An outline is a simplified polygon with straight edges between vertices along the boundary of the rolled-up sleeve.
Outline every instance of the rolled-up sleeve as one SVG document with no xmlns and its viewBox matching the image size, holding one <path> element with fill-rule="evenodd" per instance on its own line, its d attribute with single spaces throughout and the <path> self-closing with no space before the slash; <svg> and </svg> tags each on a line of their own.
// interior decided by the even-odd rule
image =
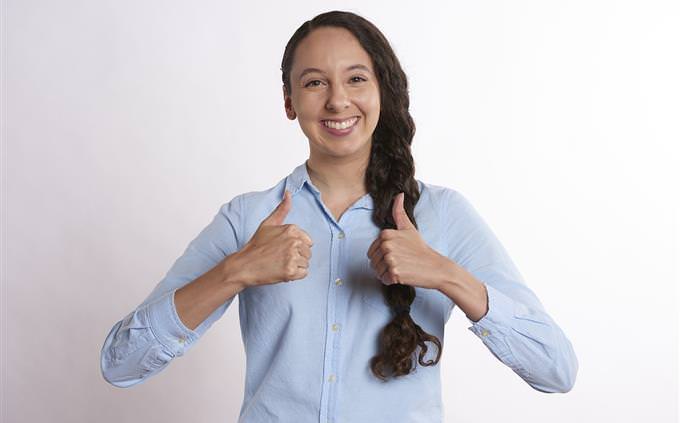
<svg viewBox="0 0 680 423">
<path fill-rule="evenodd" d="M 225 312 L 233 300 L 233 297 L 220 306 L 193 330 L 186 327 L 179 318 L 174 301 L 175 291 L 191 282 L 213 268 L 227 256 L 232 254 L 240 249 L 241 241 L 242 194 L 221 206 L 219 211 L 212 220 L 189 244 L 164 277 L 142 303 L 111 328 L 103 344 L 100 358 L 102 375 L 107 382 L 117 387 L 129 387 L 140 383 L 164 369 L 176 357 L 184 355 Z"/>
<path fill-rule="evenodd" d="M 505 249 L 486 222 L 462 194 L 452 189 L 447 189 L 447 200 L 443 202 L 445 224 L 449 258 L 464 268 L 485 285 L 488 301 L 488 311 L 479 321 L 471 321 L 470 331 L 477 335 L 494 356 L 510 368 L 534 389 L 546 393 L 569 392 L 574 385 L 578 369 L 578 361 L 572 345 L 567 336 L 547 312 L 535 293 L 529 288 Z"/>
</svg>

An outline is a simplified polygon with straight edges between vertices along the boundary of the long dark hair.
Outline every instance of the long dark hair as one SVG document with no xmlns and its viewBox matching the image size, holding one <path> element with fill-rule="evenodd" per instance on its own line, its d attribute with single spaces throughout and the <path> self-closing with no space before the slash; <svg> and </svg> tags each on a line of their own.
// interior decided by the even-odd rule
<svg viewBox="0 0 680 423">
<path fill-rule="evenodd" d="M 292 68 L 295 50 L 300 41 L 316 28 L 329 26 L 345 28 L 353 34 L 371 58 L 380 88 L 381 104 L 380 117 L 373 134 L 370 159 L 365 175 L 365 186 L 374 201 L 373 222 L 382 229 L 397 229 L 391 213 L 393 200 L 399 192 L 404 192 L 404 210 L 417 228 L 413 210 L 420 196 L 415 174 L 415 167 L 410 148 L 415 131 L 415 124 L 409 112 L 409 99 L 407 78 L 387 39 L 372 23 L 357 14 L 341 11 L 331 11 L 319 15 L 301 25 L 287 43 L 281 64 L 282 80 L 287 93 L 291 93 L 290 73 Z M 442 345 L 438 338 L 425 332 L 413 320 L 408 312 L 416 294 L 415 287 L 403 284 L 381 285 L 385 300 L 395 314 L 394 318 L 383 329 L 379 336 L 379 352 L 370 360 L 371 372 L 385 382 L 390 371 L 394 377 L 406 375 L 411 372 L 413 364 L 412 356 L 417 346 L 421 347 L 417 362 L 424 366 L 436 365 L 441 357 Z M 427 351 L 426 341 L 433 342 L 439 348 L 435 360 L 422 361 Z"/>
</svg>

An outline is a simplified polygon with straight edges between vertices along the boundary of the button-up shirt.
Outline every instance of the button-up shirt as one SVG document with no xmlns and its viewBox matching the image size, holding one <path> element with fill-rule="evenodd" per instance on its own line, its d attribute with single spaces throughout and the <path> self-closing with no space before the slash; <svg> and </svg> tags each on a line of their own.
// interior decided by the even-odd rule
<svg viewBox="0 0 680 423">
<path fill-rule="evenodd" d="M 371 373 L 369 361 L 377 352 L 379 333 L 393 317 L 367 255 L 368 248 L 382 230 L 372 222 L 373 200 L 369 193 L 355 201 L 337 220 L 323 202 L 320 191 L 311 182 L 305 162 L 270 189 L 240 194 L 221 206 L 213 220 L 196 236 L 144 302 L 110 329 L 101 351 L 101 371 L 106 381 L 117 387 L 130 387 L 149 379 L 191 349 L 232 304 L 232 296 L 192 331 L 179 319 L 174 302 L 175 291 L 211 269 L 227 256 L 240 250 L 283 198 L 284 188 L 292 194 L 292 206 L 283 224 L 296 224 L 314 240 L 307 276 L 303 279 L 246 288 L 238 294 L 239 317 L 246 358 L 245 394 L 238 421 L 244 423 L 279 422 L 317 423 L 372 422 L 441 422 L 443 418 L 439 364 L 432 366 L 417 365 L 412 373 L 383 382 Z M 431 248 L 459 264 L 485 285 L 488 296 L 488 312 L 468 328 L 494 356 L 535 389 L 542 392 L 568 392 L 573 385 L 579 364 L 570 342 L 527 285 L 498 239 L 465 197 L 456 190 L 416 180 L 421 194 L 413 212 L 421 236 Z M 444 328 L 456 303 L 439 290 L 415 287 L 416 295 L 410 311 L 411 318 L 426 332 L 444 341 Z M 429 342 L 424 362 L 436 357 L 437 346 Z"/>
</svg>

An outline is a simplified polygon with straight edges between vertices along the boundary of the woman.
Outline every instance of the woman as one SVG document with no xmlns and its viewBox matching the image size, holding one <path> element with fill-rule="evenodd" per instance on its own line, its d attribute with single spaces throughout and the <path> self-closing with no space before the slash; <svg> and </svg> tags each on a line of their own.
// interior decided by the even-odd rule
<svg viewBox="0 0 680 423">
<path fill-rule="evenodd" d="M 502 363 L 508 366 L 537 391 L 566 393 L 573 386 L 578 364 L 570 342 L 527 286 L 501 244 L 468 201 L 457 191 L 416 180 L 410 145 L 416 128 L 410 115 L 406 76 L 386 39 L 374 25 L 356 14 L 333 11 L 304 23 L 289 40 L 282 62 L 284 108 L 289 119 L 297 120 L 310 145 L 310 157 L 269 190 L 241 194 L 222 206 L 212 221 L 190 244 L 142 305 L 112 328 L 102 350 L 102 371 L 107 382 L 124 388 L 145 381 L 194 345 L 238 295 L 240 322 L 247 360 L 245 396 L 238 421 L 441 422 L 442 418 L 439 364 L 445 324 L 456 304 L 472 323 L 470 329 Z"/>
</svg>

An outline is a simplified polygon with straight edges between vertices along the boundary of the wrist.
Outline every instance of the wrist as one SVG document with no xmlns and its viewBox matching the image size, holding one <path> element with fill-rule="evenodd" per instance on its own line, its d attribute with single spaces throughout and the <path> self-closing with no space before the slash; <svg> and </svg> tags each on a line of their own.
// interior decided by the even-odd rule
<svg viewBox="0 0 680 423">
<path fill-rule="evenodd" d="M 223 285 L 231 285 L 236 287 L 240 292 L 250 286 L 247 276 L 244 271 L 246 267 L 243 264 L 243 257 L 240 251 L 227 256 L 222 262 L 221 267 L 221 277 Z"/>
<path fill-rule="evenodd" d="M 451 299 L 466 315 L 472 321 L 477 322 L 488 313 L 489 308 L 488 299 L 488 295 L 485 284 L 476 278 L 463 267 L 450 260 L 450 265 L 445 265 L 446 273 L 438 289 L 442 293 Z"/>
<path fill-rule="evenodd" d="M 451 287 L 456 285 L 459 283 L 460 267 L 453 261 L 448 258 L 449 257 L 442 256 L 442 265 L 438 268 L 442 269 L 442 272 L 435 287 L 438 290 L 443 293 Z"/>
</svg>

